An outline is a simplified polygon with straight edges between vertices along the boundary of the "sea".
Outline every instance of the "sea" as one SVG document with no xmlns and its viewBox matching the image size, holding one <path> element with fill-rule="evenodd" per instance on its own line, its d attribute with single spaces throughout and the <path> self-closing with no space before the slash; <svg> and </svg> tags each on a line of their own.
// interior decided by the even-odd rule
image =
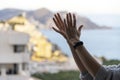
<svg viewBox="0 0 120 80">
<path fill-rule="evenodd" d="M 120 61 L 120 28 L 116 28 L 112 29 L 104 29 L 88 30 L 82 30 L 80 40 L 84 42 L 84 45 L 91 55 L 97 56 L 100 57 L 104 56 L 105 58 L 110 59 L 119 59 Z M 62 36 L 56 32 L 52 30 L 41 30 L 41 31 L 49 40 L 50 41 L 55 44 L 57 44 L 62 51 L 69 56 L 72 56 L 70 49 L 66 41 L 63 37 L 64 36 Z"/>
</svg>

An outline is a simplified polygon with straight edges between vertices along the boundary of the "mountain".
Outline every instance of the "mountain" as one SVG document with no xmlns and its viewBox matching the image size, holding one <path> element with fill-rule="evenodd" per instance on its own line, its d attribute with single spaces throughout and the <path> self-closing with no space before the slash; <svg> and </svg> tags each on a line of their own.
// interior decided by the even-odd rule
<svg viewBox="0 0 120 80">
<path fill-rule="evenodd" d="M 80 24 L 84 25 L 84 28 L 87 29 L 93 29 L 100 28 L 100 26 L 95 23 L 94 23 L 91 21 L 89 21 L 91 20 L 85 17 L 79 16 L 78 14 L 77 21 L 77 26 L 82 25 Z"/>
<path fill-rule="evenodd" d="M 36 20 L 44 24 L 46 24 L 46 21 L 53 16 L 53 13 L 47 9 L 46 8 L 42 8 L 34 11 L 31 11 L 27 12 L 27 17 L 29 17 L 27 18 L 32 17 Z"/>
<path fill-rule="evenodd" d="M 38 28 L 41 29 L 50 29 L 51 26 L 54 26 L 53 20 L 52 19 L 54 14 L 55 13 L 45 8 L 41 8 L 41 9 L 34 10 L 32 11 L 28 11 L 17 9 L 6 9 L 0 10 L 0 20 L 4 20 L 3 21 L 11 18 L 17 15 L 24 13 L 26 13 L 26 18 L 34 24 L 37 25 Z M 85 17 L 81 16 L 76 13 L 77 17 L 77 25 L 81 25 L 80 24 L 84 25 L 84 28 L 87 29 L 96 29 L 109 28 L 107 27 L 102 27 L 98 25 L 97 24 L 92 22 L 92 21 Z M 66 16 L 64 15 L 68 12 L 66 11 L 61 11 L 59 12 L 62 16 Z"/>
<path fill-rule="evenodd" d="M 20 14 L 24 12 L 25 12 L 27 11 L 17 9 L 13 9 L 9 8 L 11 9 L 8 8 L 6 9 L 0 10 L 0 20 L 4 20 L 3 21 L 11 18 Z"/>
</svg>

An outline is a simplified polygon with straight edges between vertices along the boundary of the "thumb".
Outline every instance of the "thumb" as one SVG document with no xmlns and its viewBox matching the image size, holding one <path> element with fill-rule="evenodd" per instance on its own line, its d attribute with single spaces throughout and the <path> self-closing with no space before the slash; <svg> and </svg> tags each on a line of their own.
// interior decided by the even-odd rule
<svg viewBox="0 0 120 80">
<path fill-rule="evenodd" d="M 60 33 L 60 31 L 53 27 L 52 28 L 53 30 L 59 33 Z"/>
<path fill-rule="evenodd" d="M 77 31 L 78 31 L 78 36 L 80 36 L 81 30 L 83 26 L 84 25 L 80 25 Z"/>
<path fill-rule="evenodd" d="M 67 39 L 67 37 L 65 33 L 60 31 L 53 27 L 52 28 L 52 29 L 62 35 L 63 37 Z"/>
<path fill-rule="evenodd" d="M 78 27 L 78 32 L 80 32 L 83 26 L 84 25 L 80 25 L 79 29 Z"/>
</svg>

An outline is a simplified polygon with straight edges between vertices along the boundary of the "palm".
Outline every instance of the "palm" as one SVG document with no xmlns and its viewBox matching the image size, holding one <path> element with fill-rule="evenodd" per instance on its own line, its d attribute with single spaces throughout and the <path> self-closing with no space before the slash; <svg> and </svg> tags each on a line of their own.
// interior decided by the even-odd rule
<svg viewBox="0 0 120 80">
<path fill-rule="evenodd" d="M 64 22 L 62 19 L 59 13 L 58 13 L 54 15 L 56 17 L 54 18 L 53 19 L 53 20 L 56 25 L 58 29 L 57 29 L 53 27 L 54 30 L 59 33 L 65 38 L 67 39 L 65 40 L 68 40 L 75 37 L 78 38 L 80 37 L 81 28 L 84 26 L 82 24 L 78 29 L 77 31 L 76 26 L 76 18 L 74 14 L 72 17 L 71 13 L 67 14 L 65 15 L 67 15 L 65 20 L 64 18 Z"/>
</svg>

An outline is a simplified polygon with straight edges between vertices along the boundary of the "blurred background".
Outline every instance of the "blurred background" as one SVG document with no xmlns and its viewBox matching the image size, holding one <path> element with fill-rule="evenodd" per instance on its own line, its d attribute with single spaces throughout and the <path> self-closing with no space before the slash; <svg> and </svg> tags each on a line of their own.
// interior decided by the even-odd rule
<svg viewBox="0 0 120 80">
<path fill-rule="evenodd" d="M 77 18 L 77 25 L 79 28 L 79 25 L 84 25 L 80 39 L 84 42 L 84 44 L 87 49 L 100 64 L 108 65 L 113 64 L 119 64 L 120 60 L 120 53 L 119 55 L 120 49 L 120 36 L 119 38 L 120 32 L 120 4 L 119 6 L 120 2 L 119 0 L 70 0 L 72 1 L 66 0 L 0 0 L 0 79 L 5 80 L 9 79 L 10 80 L 40 80 L 67 80 L 65 79 L 74 80 L 79 80 L 79 71 L 76 64 L 75 63 L 73 58 L 69 47 L 65 39 L 59 34 L 54 31 L 53 31 L 51 27 L 55 26 L 55 25 L 52 19 L 55 13 L 60 13 L 64 18 L 66 13 L 71 12 L 76 14 Z M 27 77 L 22 77 L 25 76 Z"/>
</svg>

